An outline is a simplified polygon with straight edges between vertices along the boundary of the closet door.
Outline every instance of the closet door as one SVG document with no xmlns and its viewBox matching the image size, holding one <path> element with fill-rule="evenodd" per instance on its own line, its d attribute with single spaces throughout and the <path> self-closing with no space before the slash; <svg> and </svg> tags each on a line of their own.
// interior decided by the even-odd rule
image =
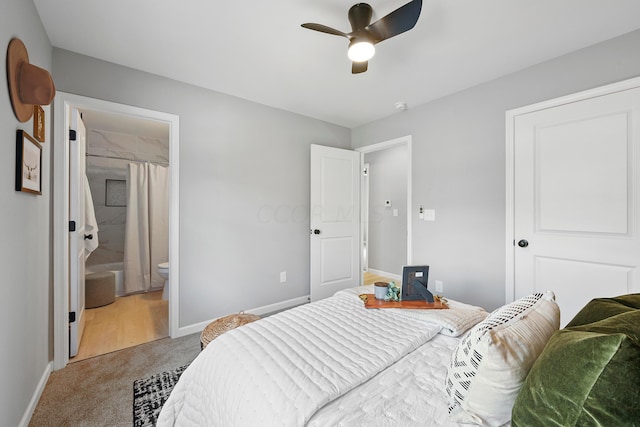
<svg viewBox="0 0 640 427">
<path fill-rule="evenodd" d="M 638 202 L 640 198 L 640 88 L 635 88 L 540 110 L 516 116 L 514 120 L 514 281 L 515 300 L 534 291 L 553 290 L 561 310 L 561 326 L 565 325 L 591 298 L 612 296 L 640 291 L 640 247 Z"/>
</svg>

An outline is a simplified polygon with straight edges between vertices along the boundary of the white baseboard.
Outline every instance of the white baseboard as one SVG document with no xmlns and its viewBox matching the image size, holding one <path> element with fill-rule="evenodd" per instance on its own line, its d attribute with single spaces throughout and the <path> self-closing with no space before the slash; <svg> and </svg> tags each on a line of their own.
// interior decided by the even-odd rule
<svg viewBox="0 0 640 427">
<path fill-rule="evenodd" d="M 309 302 L 309 295 L 299 297 L 264 306 L 259 307 L 247 310 L 244 312 L 250 314 L 263 315 L 287 309 Z M 171 338 L 176 338 L 200 332 L 210 323 L 216 319 L 212 319 L 187 326 L 178 328 L 177 333 Z"/>
<path fill-rule="evenodd" d="M 37 406 L 39 400 L 43 392 L 50 375 L 52 371 L 53 366 L 53 362 L 49 362 L 46 366 L 44 371 L 33 395 L 18 426 L 21 427 L 28 427 L 29 423 L 34 412 Z"/>
<path fill-rule="evenodd" d="M 401 281 L 402 279 L 401 275 L 399 275 L 370 268 L 368 268 L 368 272 L 373 274 L 376 275 L 385 277 L 396 280 Z"/>
<path fill-rule="evenodd" d="M 178 330 L 174 336 L 171 336 L 171 338 L 177 338 L 188 335 L 201 332 L 211 321 L 205 321 L 198 323 L 183 327 L 179 327 Z M 216 319 L 212 319 L 212 321 Z"/>
<path fill-rule="evenodd" d="M 246 313 L 254 314 L 259 315 L 263 315 L 283 310 L 307 303 L 310 301 L 310 295 L 299 297 L 268 305 L 248 310 L 246 310 Z"/>
</svg>

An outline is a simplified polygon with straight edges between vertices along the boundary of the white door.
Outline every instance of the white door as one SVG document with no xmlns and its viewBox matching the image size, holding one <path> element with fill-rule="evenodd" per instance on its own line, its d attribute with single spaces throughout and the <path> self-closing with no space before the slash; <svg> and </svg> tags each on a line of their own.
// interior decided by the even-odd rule
<svg viewBox="0 0 640 427">
<path fill-rule="evenodd" d="M 316 145 L 311 145 L 310 233 L 310 291 L 311 301 L 316 301 L 330 296 L 339 290 L 360 285 L 361 276 L 360 265 L 360 179 L 361 157 L 359 152 Z"/>
<path fill-rule="evenodd" d="M 515 118 L 514 139 L 515 197 L 514 210 L 515 279 L 514 294 L 516 299 L 534 291 L 553 290 L 561 310 L 561 325 L 565 325 L 592 298 L 613 296 L 640 291 L 640 213 L 638 206 L 640 197 L 640 89 L 636 88 L 528 113 Z"/>
<path fill-rule="evenodd" d="M 70 159 L 69 194 L 70 192 L 69 220 L 75 222 L 75 231 L 69 232 L 69 308 L 70 312 L 69 345 L 69 357 L 73 357 L 77 354 L 84 327 L 85 318 L 84 314 L 85 306 L 85 249 L 84 242 L 85 232 L 84 181 L 86 162 L 86 131 L 79 112 L 74 108 L 71 113 L 70 130 L 75 131 L 76 141 L 71 140 L 69 145 Z"/>
</svg>

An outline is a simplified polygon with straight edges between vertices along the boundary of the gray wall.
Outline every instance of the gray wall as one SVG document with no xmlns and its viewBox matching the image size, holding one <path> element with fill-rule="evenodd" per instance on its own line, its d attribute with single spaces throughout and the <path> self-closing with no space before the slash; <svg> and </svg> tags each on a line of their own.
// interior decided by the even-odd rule
<svg viewBox="0 0 640 427">
<path fill-rule="evenodd" d="M 430 287 L 436 279 L 444 281 L 444 294 L 448 297 L 481 305 L 489 309 L 504 304 L 505 297 L 505 112 L 511 109 L 611 83 L 640 75 L 640 30 L 624 36 L 586 48 L 506 76 L 352 130 L 352 144 L 355 148 L 411 134 L 413 138 L 413 262 L 430 264 Z M 416 221 L 420 204 L 436 211 L 436 222 Z"/>
<path fill-rule="evenodd" d="M 408 151 L 406 145 L 401 145 L 365 154 L 364 161 L 369 164 L 369 213 L 368 236 L 368 268 L 398 275 L 402 275 L 402 267 L 407 264 L 407 173 Z M 389 200 L 393 203 L 391 207 L 385 207 L 385 200 Z M 393 209 L 398 209 L 398 216 L 393 216 Z"/>
<path fill-rule="evenodd" d="M 346 148 L 350 146 L 350 131 L 345 128 L 240 99 L 54 48 L 53 75 L 59 90 L 81 95 L 180 115 L 180 326 L 186 326 L 224 315 L 307 295 L 309 291 L 309 187 L 310 143 Z M 287 284 L 281 284 L 278 277 L 281 271 L 287 271 Z"/>
<path fill-rule="evenodd" d="M 49 107 L 45 107 L 46 141 L 43 145 L 43 195 L 39 196 L 15 191 L 15 187 L 16 129 L 23 129 L 33 136 L 33 121 L 21 123 L 16 119 L 11 106 L 5 73 L 6 48 L 13 37 L 19 37 L 26 45 L 31 63 L 45 69 L 51 70 L 52 58 L 51 46 L 32 2 L 21 0 L 3 0 L 0 9 L 0 44 L 2 48 L 2 77 L 0 81 L 0 155 L 2 162 L 0 169 L 0 237 L 0 264 L 2 291 L 0 302 L 0 365 L 4 367 L 0 389 L 0 426 L 17 426 L 25 412 L 49 361 L 51 283 L 50 276 L 50 215 L 51 127 Z"/>
</svg>

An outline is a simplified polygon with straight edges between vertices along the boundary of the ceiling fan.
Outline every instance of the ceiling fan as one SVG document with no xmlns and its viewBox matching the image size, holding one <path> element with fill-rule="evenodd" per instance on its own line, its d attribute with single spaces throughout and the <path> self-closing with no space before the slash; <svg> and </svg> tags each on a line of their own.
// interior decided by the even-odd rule
<svg viewBox="0 0 640 427">
<path fill-rule="evenodd" d="M 383 41 L 412 29 L 416 24 L 420 14 L 423 0 L 413 0 L 371 24 L 372 8 L 368 3 L 357 3 L 348 10 L 348 18 L 351 24 L 352 32 L 346 33 L 321 24 L 309 23 L 302 24 L 302 27 L 329 34 L 349 38 L 348 56 L 352 61 L 352 73 L 355 74 L 367 71 L 368 61 L 375 53 L 374 45 Z"/>
</svg>

